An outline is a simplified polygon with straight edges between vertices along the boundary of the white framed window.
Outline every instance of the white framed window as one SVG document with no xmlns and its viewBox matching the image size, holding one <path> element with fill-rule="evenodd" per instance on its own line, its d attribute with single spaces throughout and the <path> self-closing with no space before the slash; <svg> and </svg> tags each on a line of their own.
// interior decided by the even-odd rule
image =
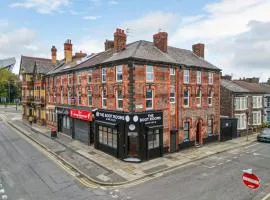
<svg viewBox="0 0 270 200">
<path fill-rule="evenodd" d="M 56 103 L 56 92 L 54 90 L 54 103 Z"/>
<path fill-rule="evenodd" d="M 196 95 L 196 101 L 197 107 L 200 107 L 201 105 L 201 98 L 202 94 L 201 89 L 198 89 Z"/>
<path fill-rule="evenodd" d="M 81 73 L 78 73 L 77 76 L 77 85 L 81 85 Z"/>
<path fill-rule="evenodd" d="M 147 65 L 146 68 L 146 81 L 149 82 L 153 82 L 154 80 L 154 75 L 153 66 L 149 65 Z"/>
<path fill-rule="evenodd" d="M 72 80 L 71 79 L 71 74 L 68 74 L 68 85 L 71 85 Z"/>
<path fill-rule="evenodd" d="M 171 86 L 170 91 L 170 103 L 173 104 L 175 103 L 175 86 Z"/>
<path fill-rule="evenodd" d="M 92 91 L 90 90 L 88 90 L 88 106 L 92 106 Z"/>
<path fill-rule="evenodd" d="M 63 83 L 63 78 L 61 74 L 60 79 L 60 84 L 62 87 Z"/>
<path fill-rule="evenodd" d="M 153 109 L 153 95 L 154 97 L 153 90 L 151 89 L 147 89 L 146 92 L 146 109 L 148 110 Z"/>
<path fill-rule="evenodd" d="M 48 90 L 47 96 L 48 94 L 47 99 L 48 97 L 48 101 L 50 104 L 50 92 Z"/>
<path fill-rule="evenodd" d="M 213 102 L 212 103 L 213 99 L 213 92 L 210 90 L 208 94 L 208 105 L 211 106 L 212 106 Z"/>
<path fill-rule="evenodd" d="M 171 67 L 170 70 L 170 75 L 174 76 L 175 74 L 175 68 Z"/>
<path fill-rule="evenodd" d="M 189 70 L 184 70 L 184 84 L 188 84 L 189 82 Z"/>
<path fill-rule="evenodd" d="M 201 71 L 197 71 L 197 84 L 201 84 Z"/>
<path fill-rule="evenodd" d="M 77 93 L 77 104 L 80 105 L 81 105 L 82 101 L 81 103 L 81 92 L 79 90 Z"/>
<path fill-rule="evenodd" d="M 254 111 L 252 112 L 253 120 L 253 125 L 261 125 L 261 111 Z"/>
<path fill-rule="evenodd" d="M 247 125 L 247 118 L 245 113 L 241 114 L 235 114 L 235 117 L 238 119 L 237 124 L 237 129 L 240 130 L 246 129 Z"/>
<path fill-rule="evenodd" d="M 106 68 L 102 68 L 102 83 L 105 83 L 106 81 L 106 70 L 107 72 Z"/>
<path fill-rule="evenodd" d="M 185 90 L 184 93 L 184 107 L 189 107 L 189 90 Z"/>
<path fill-rule="evenodd" d="M 123 109 L 123 94 L 121 89 L 120 89 L 116 91 L 116 105 L 117 103 L 116 107 L 117 105 L 117 109 Z"/>
<path fill-rule="evenodd" d="M 89 83 L 93 82 L 92 81 L 92 70 L 89 70 L 88 73 L 88 78 L 87 76 L 88 82 Z"/>
<path fill-rule="evenodd" d="M 209 84 L 213 84 L 213 73 L 212 72 L 208 72 L 208 82 Z"/>
<path fill-rule="evenodd" d="M 262 96 L 254 96 L 252 97 L 253 101 L 253 108 L 262 108 Z"/>
<path fill-rule="evenodd" d="M 72 96 L 71 91 L 68 91 L 68 104 L 71 105 L 71 100 Z"/>
<path fill-rule="evenodd" d="M 107 94 L 106 89 L 103 89 L 102 92 L 102 108 L 107 108 Z"/>
<path fill-rule="evenodd" d="M 235 100 L 234 105 L 235 103 L 235 110 L 246 110 L 247 108 L 247 97 L 235 97 L 234 100 Z"/>
<path fill-rule="evenodd" d="M 61 98 L 60 96 L 61 100 L 61 104 L 63 104 L 63 90 L 61 88 Z"/>
<path fill-rule="evenodd" d="M 190 123 L 188 122 L 184 122 L 184 141 L 189 141 L 189 135 L 190 127 Z"/>
<path fill-rule="evenodd" d="M 118 82 L 122 82 L 123 74 L 123 69 L 122 65 L 118 65 L 117 67 L 116 65 L 116 81 Z"/>
<path fill-rule="evenodd" d="M 208 118 L 208 135 L 212 135 L 213 133 L 213 119 L 212 118 Z"/>
</svg>

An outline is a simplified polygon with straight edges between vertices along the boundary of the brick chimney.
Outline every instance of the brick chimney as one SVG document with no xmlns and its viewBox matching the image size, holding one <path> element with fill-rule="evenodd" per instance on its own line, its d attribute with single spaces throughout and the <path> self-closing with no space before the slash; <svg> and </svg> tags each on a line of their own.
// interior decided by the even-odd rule
<svg viewBox="0 0 270 200">
<path fill-rule="evenodd" d="M 124 31 L 124 30 L 117 28 L 115 33 L 114 34 L 114 50 L 117 51 L 117 52 L 122 50 L 125 49 L 126 45 L 126 41 L 127 37 Z"/>
<path fill-rule="evenodd" d="M 81 50 L 80 52 L 76 52 L 74 58 L 82 58 L 87 56 L 87 54 L 82 52 Z"/>
<path fill-rule="evenodd" d="M 109 49 L 113 49 L 114 47 L 114 41 L 113 40 L 109 40 L 105 39 L 107 40 L 104 42 L 105 47 L 105 51 Z"/>
<path fill-rule="evenodd" d="M 204 58 L 205 55 L 204 54 L 205 45 L 201 43 L 196 44 L 192 45 L 192 47 L 193 53 L 202 58 Z"/>
<path fill-rule="evenodd" d="M 52 46 L 51 50 L 52 64 L 55 65 L 57 60 L 57 50 L 55 46 Z"/>
<path fill-rule="evenodd" d="M 64 44 L 64 50 L 65 58 L 65 62 L 68 63 L 72 61 L 72 44 L 70 39 L 68 39 Z"/>
<path fill-rule="evenodd" d="M 168 45 L 168 34 L 165 32 L 160 32 L 158 33 L 153 35 L 153 41 L 155 46 L 159 49 L 165 53 L 167 53 Z"/>
</svg>

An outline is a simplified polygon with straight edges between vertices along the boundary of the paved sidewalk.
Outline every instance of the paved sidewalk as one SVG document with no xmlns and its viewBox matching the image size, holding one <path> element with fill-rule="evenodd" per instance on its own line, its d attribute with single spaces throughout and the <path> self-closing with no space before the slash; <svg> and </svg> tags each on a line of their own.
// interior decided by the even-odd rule
<svg viewBox="0 0 270 200">
<path fill-rule="evenodd" d="M 14 120 L 10 124 L 40 143 L 69 163 L 77 168 L 87 176 L 93 180 L 106 184 L 119 184 L 132 181 L 164 171 L 179 167 L 180 166 L 215 154 L 234 149 L 253 143 L 256 139 L 256 134 L 250 135 L 248 141 L 246 141 L 246 137 L 242 137 L 232 140 L 224 142 L 217 142 L 203 146 L 199 148 L 192 148 L 171 154 L 164 155 L 163 157 L 140 163 L 128 163 L 117 159 L 96 149 L 92 146 L 88 146 L 82 143 L 62 134 L 58 134 L 58 138 L 54 139 L 50 139 L 50 130 L 46 128 L 35 125 L 31 127 L 21 120 Z"/>
</svg>

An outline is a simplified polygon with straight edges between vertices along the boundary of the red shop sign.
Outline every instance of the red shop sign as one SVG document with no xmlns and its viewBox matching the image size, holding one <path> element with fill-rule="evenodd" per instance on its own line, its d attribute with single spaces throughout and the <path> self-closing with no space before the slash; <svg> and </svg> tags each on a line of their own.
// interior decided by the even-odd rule
<svg viewBox="0 0 270 200">
<path fill-rule="evenodd" d="M 91 111 L 87 111 L 81 110 L 71 109 L 70 112 L 70 117 L 80 119 L 87 121 L 92 121 L 92 113 Z"/>
</svg>

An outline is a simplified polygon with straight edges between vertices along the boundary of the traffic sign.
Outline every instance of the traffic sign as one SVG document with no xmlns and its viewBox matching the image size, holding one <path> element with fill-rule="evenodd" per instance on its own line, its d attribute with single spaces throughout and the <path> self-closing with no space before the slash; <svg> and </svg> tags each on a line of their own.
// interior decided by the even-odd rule
<svg viewBox="0 0 270 200">
<path fill-rule="evenodd" d="M 252 173 L 244 172 L 242 176 L 242 179 L 245 186 L 251 189 L 258 189 L 260 186 L 260 180 L 256 175 Z"/>
</svg>

